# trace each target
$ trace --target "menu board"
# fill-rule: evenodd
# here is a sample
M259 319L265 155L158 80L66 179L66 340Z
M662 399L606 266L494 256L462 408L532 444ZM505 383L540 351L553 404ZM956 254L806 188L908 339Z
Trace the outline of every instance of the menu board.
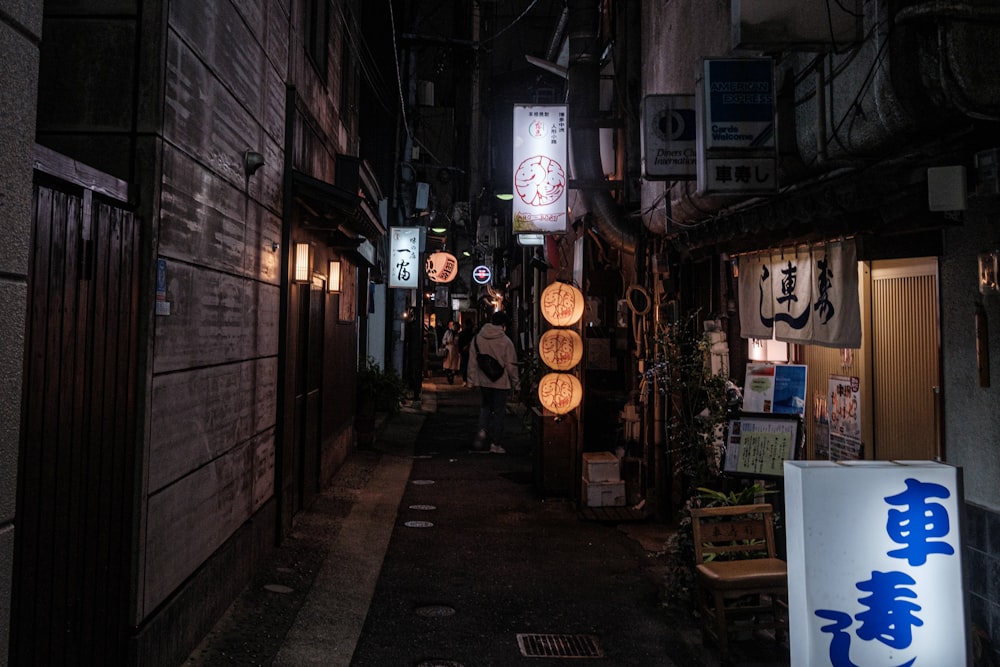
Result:
M729 421L723 463L723 470L728 473L743 475L765 477L779 477L783 475L783 463L787 460L795 460L801 435L800 418L796 415L764 414L744 414Z

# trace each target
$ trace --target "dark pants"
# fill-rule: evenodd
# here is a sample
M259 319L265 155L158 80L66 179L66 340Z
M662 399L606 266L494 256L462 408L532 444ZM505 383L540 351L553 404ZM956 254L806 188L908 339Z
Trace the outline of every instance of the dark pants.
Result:
M489 387L480 387L481 395L481 406L479 416L479 429L487 433L487 442L494 444L501 444L504 428L504 422L506 411L506 404L510 389L501 389Z

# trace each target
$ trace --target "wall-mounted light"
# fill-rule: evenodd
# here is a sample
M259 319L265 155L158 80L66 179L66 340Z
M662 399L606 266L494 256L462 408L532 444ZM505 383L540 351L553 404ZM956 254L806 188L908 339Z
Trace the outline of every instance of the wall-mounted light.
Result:
M258 152L250 150L246 150L243 154L243 167L245 175L248 177L254 174L264 163L264 159L262 154Z
M310 247L308 243L299 242L295 244L294 263L294 281L298 283L309 283L311 279Z
M341 290L341 264L339 260L331 260L329 263L328 281L327 285L329 293L339 293Z
M1000 293L1000 248L978 254L978 264L979 290L982 295Z

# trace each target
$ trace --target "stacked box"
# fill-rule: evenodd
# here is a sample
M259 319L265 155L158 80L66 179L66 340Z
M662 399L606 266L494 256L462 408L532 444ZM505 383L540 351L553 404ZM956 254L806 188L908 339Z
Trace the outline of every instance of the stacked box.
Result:
M620 462L617 456L609 452L589 452L583 454L583 475L585 480L596 482L617 481L621 479L620 468Z
M620 459L610 452L589 452L583 454L583 494L584 502L587 507L598 507L621 506L626 505L625 483L621 479Z

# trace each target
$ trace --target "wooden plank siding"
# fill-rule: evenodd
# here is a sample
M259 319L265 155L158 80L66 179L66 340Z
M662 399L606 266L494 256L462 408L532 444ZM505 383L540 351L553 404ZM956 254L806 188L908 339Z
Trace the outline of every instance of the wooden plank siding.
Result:
M162 161L156 255L166 263L168 314L154 318L149 436L146 476L145 541L139 575L138 619L150 616L274 495L281 282L284 109L289 3L212 2L208 3L170 3L166 33ZM264 154L264 165L252 177L243 172L242 156L247 149Z
M130 213L86 191L39 176L36 190L25 365L15 561L16 575L12 608L12 663L17 664L62 664L62 656L73 656L79 663L123 662L130 606L131 557L126 545L132 544L135 453L138 272L138 226Z

